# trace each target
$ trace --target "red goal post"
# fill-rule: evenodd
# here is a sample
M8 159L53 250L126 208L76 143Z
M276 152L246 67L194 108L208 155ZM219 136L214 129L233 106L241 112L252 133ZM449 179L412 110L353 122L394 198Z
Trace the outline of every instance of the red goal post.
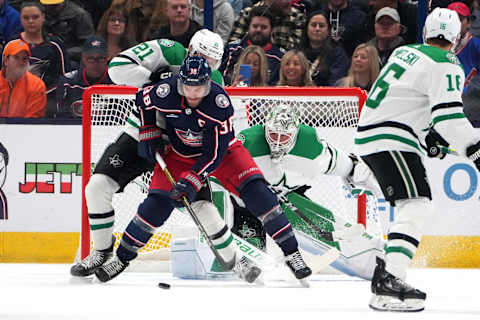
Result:
M366 99L366 94L364 90L356 88L320 87L226 87L235 109L234 123L236 134L250 125L262 124L269 109L281 103L293 104L299 110L301 122L317 128L321 136L340 149L350 152L353 145L353 133L358 122L358 115ZM99 158L105 147L115 139L121 131L130 111L134 106L134 97L138 89L132 87L108 85L96 85L85 90L83 97L82 191L81 258L85 257L90 252L90 231L84 189L90 178L94 164ZM131 189L137 189L134 196L129 195L127 191L116 197L114 203L121 203L119 210L115 207L115 232L118 239L126 224L136 212L136 208L146 195L148 176L139 179ZM336 176L331 181L326 180L325 187L318 187L320 196L316 200L328 208L330 204L337 211L351 211L350 208L341 207L342 200L333 200L332 196L337 188L341 188L342 184ZM358 223L367 224L366 196L358 196L356 206L356 218ZM171 225L163 230L163 226L158 232L159 245L153 247L168 248L172 233ZM126 213L119 213L127 203L129 207Z

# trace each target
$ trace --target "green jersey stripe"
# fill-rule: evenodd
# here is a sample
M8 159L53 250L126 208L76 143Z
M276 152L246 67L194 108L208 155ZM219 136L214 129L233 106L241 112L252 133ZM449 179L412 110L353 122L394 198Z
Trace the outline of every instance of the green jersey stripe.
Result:
M465 114L462 112L460 113L456 113L447 115L443 115L439 116L433 118L433 121L432 121L434 125L439 122L447 120L458 119L465 118Z
M408 145L418 150L423 154L423 152L420 148L417 142L414 141L397 135L391 134L379 134L375 135L363 138L355 138L354 142L358 145L372 142L382 140L395 140Z

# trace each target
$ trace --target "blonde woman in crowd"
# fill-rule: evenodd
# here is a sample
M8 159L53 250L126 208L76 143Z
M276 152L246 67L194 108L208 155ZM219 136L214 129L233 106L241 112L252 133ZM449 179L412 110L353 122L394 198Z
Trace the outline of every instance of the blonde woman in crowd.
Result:
M104 13L99 22L97 33L106 40L108 48L108 62L122 51L134 45L136 41L127 34L128 26L128 12L126 9L124 4L119 4L113 3L111 7Z
M310 70L310 63L303 53L303 52L297 49L286 52L281 61L280 68L279 83L278 81L277 86L296 86L300 87L307 86L316 86L312 80Z
M268 63L266 55L264 49L259 46L255 45L250 45L243 51L236 64L235 64L233 77L232 86L239 86L243 80L245 81L239 73L240 65L244 64L251 65L251 75L250 82L249 86L268 86Z
M374 46L363 43L357 46L354 51L350 68L347 76L339 80L336 85L343 87L359 87L367 91L370 90L373 83L376 79L379 73L380 67L380 59L377 50Z

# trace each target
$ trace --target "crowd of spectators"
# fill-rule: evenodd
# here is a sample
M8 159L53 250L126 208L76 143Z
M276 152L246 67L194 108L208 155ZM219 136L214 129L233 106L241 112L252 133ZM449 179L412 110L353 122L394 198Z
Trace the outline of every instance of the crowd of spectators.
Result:
M93 1L71 0L0 0L0 47L2 56L0 117L80 117L82 108L81 93L90 85L112 83L107 72L108 62L122 51L145 41L164 38L174 40L187 47L194 33L204 27L204 0L101 0ZM213 0L213 31L219 34L226 46L220 68L226 86L333 86L360 87L368 91L395 48L405 44L416 43L418 34L418 6L416 0ZM480 27L480 8L478 0L431 0L429 11L436 6L448 7L458 13L462 22L462 35L455 52L464 66L467 78L465 97L478 101L480 97L480 76L476 75L480 67ZM251 66L251 77L247 85L239 69L244 64ZM470 103L468 113L480 119L480 113ZM17 94L21 87L27 94Z

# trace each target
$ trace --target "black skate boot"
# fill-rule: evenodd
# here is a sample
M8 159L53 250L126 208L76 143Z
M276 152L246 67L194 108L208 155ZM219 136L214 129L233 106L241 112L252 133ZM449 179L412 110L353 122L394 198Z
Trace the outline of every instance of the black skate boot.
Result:
M261 269L251 263L249 259L244 256L242 256L240 260L236 263L233 269L234 272L242 279L249 283L253 283L258 278L261 273Z
M80 262L72 266L70 272L72 276L85 277L94 274L95 269L103 265L106 261L112 257L113 245L115 241L115 237L113 237L112 245L108 248L103 250L95 250L91 252L89 256L88 256Z
M130 264L127 262L122 262L116 255L106 263L100 267L95 270L95 276L102 282L106 282L114 278L126 269L126 267Z
M380 311L413 312L423 311L424 307L424 302L426 298L426 293L412 287L399 278L396 277L389 273L385 269L385 262L381 259L377 257L377 264L371 284L371 290L373 294L369 304L372 309Z
M287 256L286 257L286 261L285 261L287 265L294 274L296 278L300 280L305 278L311 275L312 274L312 270L307 266L302 257L299 251L297 251Z

